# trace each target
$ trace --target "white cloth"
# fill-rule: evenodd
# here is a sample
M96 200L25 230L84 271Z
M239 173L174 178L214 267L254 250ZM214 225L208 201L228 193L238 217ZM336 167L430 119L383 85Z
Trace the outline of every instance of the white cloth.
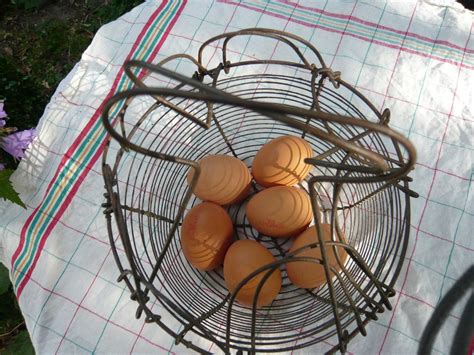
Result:
M411 188L421 196L412 200L411 235L405 262L395 287L394 310L383 314L367 326L368 337L357 336L349 345L349 352L363 354L380 353L415 353L423 329L439 299L473 262L474 198L473 179L474 124L473 105L474 41L472 37L473 14L452 1L380 1L368 2L347 0L329 1L276 1L269 4L257 0L216 2L198 1L149 1L100 29L81 60L59 86L39 123L38 136L12 178L15 187L28 207L27 211L0 200L0 261L9 267L32 340L38 353L122 353L189 352L157 326L134 318L136 305L123 283L117 283L118 269L112 256L101 205L104 191L100 155L104 134L100 121L100 107L107 96L126 88L122 66L126 58L137 58L153 62L179 52L195 56L201 43L213 35L250 27L268 27L292 32L314 43L332 69L341 71L345 81L354 85L379 108L388 107L392 112L391 126L409 137L419 151ZM435 344L436 352L447 353L461 310L460 306L453 311ZM330 340L298 352L320 352L328 350L337 340Z

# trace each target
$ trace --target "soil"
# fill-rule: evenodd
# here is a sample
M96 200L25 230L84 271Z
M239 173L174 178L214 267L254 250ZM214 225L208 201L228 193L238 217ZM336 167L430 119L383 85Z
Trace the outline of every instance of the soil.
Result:
M23 129L35 126L52 94L59 83L80 59L81 55L90 43L95 33L102 25L115 19L143 1L139 0L82 0L72 1L62 0L43 2L39 0L0 0L0 89L0 99L5 100L5 109L9 116L9 125ZM27 10L25 6L15 5L9 1L37 4L38 8Z

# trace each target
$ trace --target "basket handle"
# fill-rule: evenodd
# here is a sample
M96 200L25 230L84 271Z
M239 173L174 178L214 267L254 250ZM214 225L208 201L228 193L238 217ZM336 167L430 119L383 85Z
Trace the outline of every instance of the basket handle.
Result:
M147 86L144 82L145 78L151 74L154 66L149 63L135 60L131 60L124 63L125 72L131 81L138 87L143 88L147 88ZM200 120L185 110L169 101L166 97L155 95L154 97L157 102L171 109L204 128L208 128L210 125L210 118L208 117L206 123ZM177 54L168 57L157 63L158 66L162 66L169 62L177 59L182 60L188 60L196 66L199 72L204 72L206 69L199 64L192 56L185 54ZM177 89L182 87L185 84L183 83L176 86ZM135 72L137 69L141 75L136 75Z
M327 67L321 55L315 47L311 43L300 37L293 34L277 30L265 28L250 28L237 31L221 34L211 38L202 44L198 53L198 61L200 65L204 67L203 62L203 51L212 43L224 38L223 49L222 47L224 69L227 74L229 67L254 64L280 64L305 68L311 70L316 69L315 64L311 64L302 53L300 50L290 39L298 42L310 49L313 54L317 57L321 68L326 69ZM290 47L300 59L303 64L296 62L269 59L265 60L255 60L243 61L236 63L230 63L227 59L227 49L229 41L233 38L239 36L256 36L272 38L284 43Z
M159 66L146 63L147 68L160 74L190 86L198 90L188 91L180 90L176 88L154 87L139 88L122 92L112 97L105 106L102 117L106 130L123 145L138 152L152 157L193 165L191 161L177 157L149 150L131 143L121 134L114 129L109 119L109 112L113 105L121 100L143 95L159 96L163 97L172 96L242 107L253 110L282 123L306 132L318 138L326 140L339 148L357 155L367 165L373 169L365 172L384 176L358 178L359 180L353 182L371 182L385 180L393 180L407 174L413 168L416 158L416 150L410 141L402 135L384 124L370 122L365 120L319 111L309 110L288 105L246 100L230 94ZM290 115L296 115L307 118L309 123L311 119L318 119L323 121L355 126L387 136L403 146L408 151L408 158L406 162L400 162L400 168L390 169L386 160L382 155L349 141L343 139L333 134L290 117Z

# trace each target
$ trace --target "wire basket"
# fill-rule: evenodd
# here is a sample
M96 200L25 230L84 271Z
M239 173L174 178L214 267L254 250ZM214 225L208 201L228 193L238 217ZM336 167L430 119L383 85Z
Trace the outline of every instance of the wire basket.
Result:
M410 198L418 195L409 189L410 179L407 175L414 166L416 155L414 147L406 138L388 127L390 113L387 108L381 113L356 89L341 79L340 73L332 71L312 44L294 35L280 31L254 28L220 35L203 42L196 59L186 54L174 55L156 64L134 61L125 63L126 74L135 85L133 89L121 92L107 100L103 113L103 123L110 136L103 155L103 172L106 190L104 207L112 250L120 272L119 280L126 283L138 305L137 318L144 313L147 322L156 323L180 343L199 352L272 352L299 349L324 341L334 344L330 351L345 351L349 340L359 333L366 335L365 325L391 306L389 301L406 252L410 222ZM331 242L318 239L322 257L309 259L288 253L291 239L266 237L251 227L244 213L248 199L262 188L254 183L249 197L240 204L225 207L234 222L235 238L257 240L269 249L277 261L258 270L241 283L260 273L268 276L277 268L281 269L283 281L280 293L270 306L259 308L240 305L225 287L222 268L209 272L202 272L190 266L181 251L180 228L185 212L200 202L192 193L200 171L197 161L208 154L224 154L236 156L250 168L254 155L267 141L283 135L301 136L312 146L315 156L305 161L313 166L308 178L299 185L309 193L313 209L315 226L320 229L323 222L331 224ZM316 289L298 289L288 279L283 264L299 260L309 261L323 265L328 282ZM327 249L344 247L349 257L338 272L326 262ZM194 170L194 179L188 187L186 176L190 169ZM270 49L274 47L271 59L262 59ZM232 48L246 48L241 54Z

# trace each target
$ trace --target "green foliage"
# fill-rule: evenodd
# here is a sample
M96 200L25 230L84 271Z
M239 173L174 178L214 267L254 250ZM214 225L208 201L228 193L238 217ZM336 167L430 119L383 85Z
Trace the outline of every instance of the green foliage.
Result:
M11 283L9 277L8 271L4 265L0 264L0 284L2 285L0 295L0 335L8 332L21 322L22 318L17 306L16 305L16 299L14 295Z
M100 1L98 6L92 8L89 1L81 2L60 1L50 4L43 0L14 0L18 1L32 1L46 4L33 18L32 23L25 21L25 15L13 5L5 6L7 10L3 15L0 10L0 19L5 15L16 16L16 24L7 21L2 25L0 20L0 37L2 41L0 48L0 98L5 98L7 103L7 111L9 115L9 126L17 127L21 130L35 127L56 87L72 68L91 41L96 31L104 24L113 20L142 2L141 0L120 0ZM68 15L63 18L59 18L48 13L48 7L53 5L63 7L63 12ZM4 55L1 51L5 48L10 50ZM6 0L0 0L2 8Z
M0 77L0 95L6 99L6 109L9 115L10 119L8 123L9 127L16 127L20 130L27 129L35 126L43 110L49 99L49 95L38 81L38 80L31 75L22 73L18 67L18 61L14 58L0 55L0 73L3 73Z
M27 10L37 9L41 6L42 2L43 1L37 0L11 0L11 3L18 6L25 8Z
M9 332L15 327L22 322L22 317L20 312L16 306L16 302L15 297L10 284L7 292L0 295L0 334L4 334ZM0 353L4 353L0 349Z
M0 296L7 292L9 288L10 284L10 282L8 270L6 267L1 264L0 265Z
M3 352L2 354L7 355L26 355L35 354L28 332L26 330L22 330L15 336L9 345Z
M26 207L20 198L18 194L14 189L9 179L12 174L14 170L9 169L5 169L0 172L0 198L5 199L17 204L26 209Z
M96 31L102 24L110 22L116 19L126 12L144 1L138 0L113 0L104 5L97 8L94 12L95 16L91 19L90 23L92 26L92 30Z
M52 93L60 81L72 68L75 62L80 59L81 54L90 42L90 36L80 32L63 20L50 20L33 27L26 26L25 31L16 35L15 43L20 47L12 56L0 56L0 85L3 89L0 93L7 101L7 110L10 119L9 126L17 127L21 130L33 127L37 124ZM17 57L21 53L26 54ZM0 30L0 38L2 34Z
M0 264L0 335L0 353L3 355L7 354L16 355L25 355L34 354L34 349L31 343L28 332L24 328L22 315L17 304L16 300L6 267Z

